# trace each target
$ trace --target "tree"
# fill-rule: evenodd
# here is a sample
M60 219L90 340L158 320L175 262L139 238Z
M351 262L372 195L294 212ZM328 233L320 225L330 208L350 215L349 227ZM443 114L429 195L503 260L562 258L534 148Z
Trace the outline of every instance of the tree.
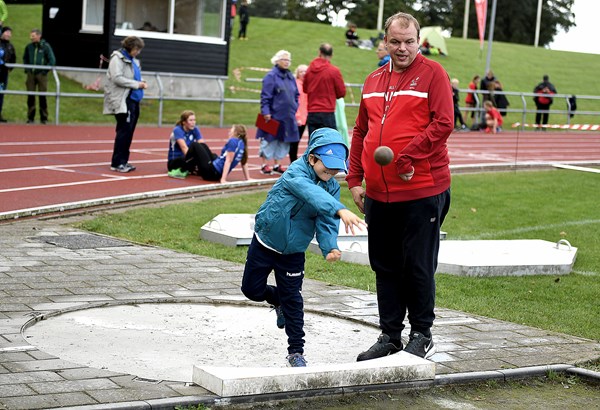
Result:
M251 15L259 17L274 18L279 18L277 19L285 18L286 12L286 2L274 2L270 0L253 0L250 6L250 11Z
M370 29L375 29L377 24L378 1L372 0L358 0L354 2L356 4L354 8L350 10L346 18L349 21L351 21L361 28ZM416 0L385 0L383 14L384 20L388 17L400 11L414 14L415 12L413 6L416 2Z
M534 45L538 0L503 0L497 2L494 41L498 41L530 45ZM542 10L539 39L539 46L545 46L551 43L561 27L566 31L575 25L574 21L575 15L570 11L575 0L554 0L550 1L544 0L542 4ZM453 5L452 12L448 17L448 24L446 28L450 29L454 37L462 37L463 32L464 0L451 0ZM478 38L475 7L470 7L469 24L467 38ZM492 0L488 0L488 19L491 15ZM489 21L486 27L490 26Z
M303 21L330 23L334 16L345 10L349 10L346 19L365 29L376 29L379 1L371 0L287 0L276 2L269 0L252 0L252 14L258 16ZM385 19L399 11L411 13L417 18L421 26L439 26L450 31L454 37L462 37L465 0L385 0L383 14ZM497 0L496 17L494 35L494 41L534 45L538 0ZM543 0L539 38L538 42L541 47L551 43L560 29L567 31L574 26L574 14L570 11L575 0ZM471 6L467 38L479 38L475 7ZM492 0L488 0L488 19L491 15ZM490 27L489 21L486 27Z

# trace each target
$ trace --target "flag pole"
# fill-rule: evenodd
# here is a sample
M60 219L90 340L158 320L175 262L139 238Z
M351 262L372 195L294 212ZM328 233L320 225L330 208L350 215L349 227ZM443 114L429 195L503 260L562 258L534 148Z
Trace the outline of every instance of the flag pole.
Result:
M491 62L493 35L495 23L496 7L497 0L493 0L492 7L491 21L490 22L488 37L488 46L486 64L485 73L489 72L491 63Z
M539 36L541 23L542 5L542 0L538 0L538 4L536 20L536 27L534 45L537 49L539 42Z
M465 0L465 9L463 21L463 34L462 38L465 40L467 39L468 35L469 12L470 4L470 0Z

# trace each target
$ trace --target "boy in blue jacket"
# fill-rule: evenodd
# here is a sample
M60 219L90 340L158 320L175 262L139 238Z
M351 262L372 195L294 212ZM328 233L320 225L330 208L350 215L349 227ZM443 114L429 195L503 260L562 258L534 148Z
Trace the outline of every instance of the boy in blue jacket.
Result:
M245 296L254 301L265 301L274 307L277 314L277 326L285 329L288 339L288 354L286 358L291 367L305 367L304 348L304 315L301 291L304 274L305 252L315 235L322 253L326 260L332 262L342 258L337 243L340 218L345 225L346 231L355 234L355 228L366 227L366 223L340 202L340 185L334 177L340 171L347 172L348 149L338 131L330 128L320 128L312 133L308 148L301 158L293 162L271 189L256 215L254 233L248 252L241 289ZM276 286L268 285L267 281L271 271L275 272Z

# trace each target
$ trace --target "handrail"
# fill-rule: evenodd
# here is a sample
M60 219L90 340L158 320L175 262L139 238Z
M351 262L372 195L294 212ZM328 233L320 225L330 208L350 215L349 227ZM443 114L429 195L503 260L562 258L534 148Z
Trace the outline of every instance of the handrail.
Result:
M224 115L227 103L260 104L260 99L230 98L225 98L227 76L189 74L179 73L142 71L143 78L152 78L156 85L152 90L156 88L157 92L147 91L145 98L149 99L158 100L158 116L157 125L161 127L165 101L198 101L219 103L219 126L224 127ZM22 64L5 64L10 68L25 68L46 69L52 72L56 87L55 92L26 91L7 89L9 90L0 90L0 93L16 95L28 95L54 97L56 102L55 113L55 123L60 125L60 107L62 98L103 98L103 94L63 92L59 72L66 72L91 74L97 76L106 74L106 69L57 66L38 66ZM558 109L540 110L533 108L528 108L527 98L532 98L538 94L531 92L490 91L484 90L459 89L459 93L473 93L476 102L474 107L461 107L461 111L483 114L482 101L484 95L497 94L518 97L521 103L521 108L507 108L506 111L512 113L521 113L521 128L524 128L527 114L538 113L536 112L566 115L566 124L570 124L572 114L576 113L572 109L569 99L573 94L556 94L552 96L556 101L564 99L567 109L563 110ZM163 78L170 78L173 85L173 78L180 79L214 81L216 85L216 96L205 95L191 96L168 96ZM577 101L591 100L600 102L600 96L584 95L577 95ZM584 115L595 116L600 115L600 111L592 111L576 110L577 115ZM363 84L345 83L347 88L360 90L359 95L362 91ZM351 102L346 102L346 107L358 107L360 101L355 102L353 97ZM247 81L257 81L260 79L248 78Z

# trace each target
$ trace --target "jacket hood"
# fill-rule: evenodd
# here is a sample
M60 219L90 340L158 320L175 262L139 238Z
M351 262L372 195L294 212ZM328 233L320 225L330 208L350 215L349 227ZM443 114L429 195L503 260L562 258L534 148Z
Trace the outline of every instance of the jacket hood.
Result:
M317 57L310 63L310 67L311 71L318 72L320 72L326 69L330 64L329 60L325 60L327 59L321 57Z
M122 49L117 49L119 50L114 50L111 55L111 57L114 56L116 56L123 60L127 62L132 62L133 59L126 56L121 50Z
M309 138L309 144L308 149L304 152L303 156L308 162L308 155L314 150L319 147L330 144L335 143L341 144L344 146L346 154L346 161L349 154L349 150L342 136L337 130L329 128L319 128L312 133Z

